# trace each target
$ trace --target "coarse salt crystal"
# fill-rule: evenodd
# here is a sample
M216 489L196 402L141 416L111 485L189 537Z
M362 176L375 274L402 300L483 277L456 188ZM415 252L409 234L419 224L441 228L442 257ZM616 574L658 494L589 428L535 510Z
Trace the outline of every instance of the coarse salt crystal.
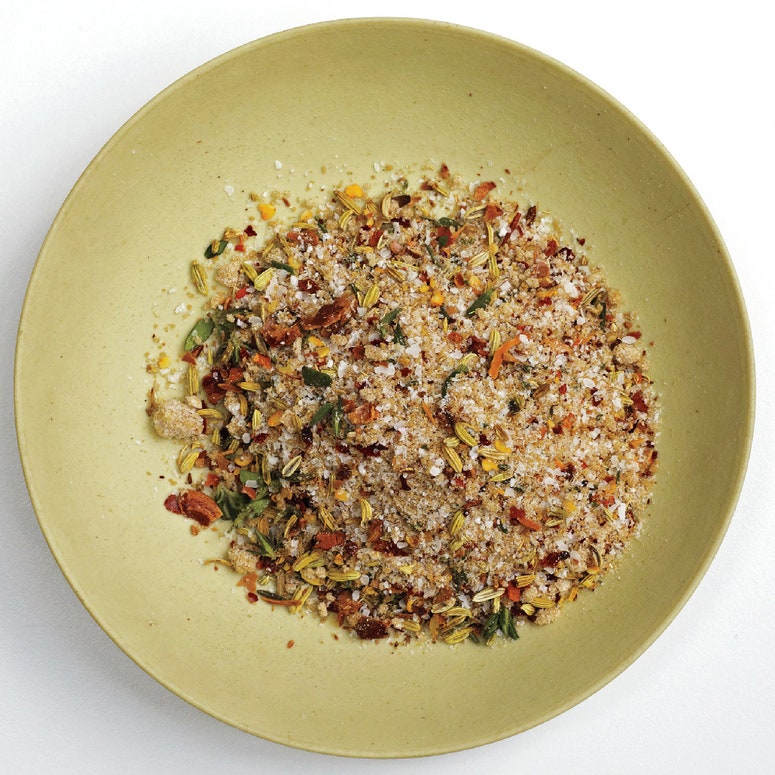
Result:
M392 377L396 371L394 363L389 363L385 366L374 366L374 372L388 377Z

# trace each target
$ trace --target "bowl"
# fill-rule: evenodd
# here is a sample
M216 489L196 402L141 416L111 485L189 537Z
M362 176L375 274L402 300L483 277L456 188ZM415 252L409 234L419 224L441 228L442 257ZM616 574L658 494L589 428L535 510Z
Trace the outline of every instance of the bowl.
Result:
M723 538L743 480L753 424L753 357L745 309L729 256L706 207L680 168L648 130L610 96L562 64L513 41L469 28L416 19L357 19L310 25L257 40L203 65L162 92L122 127L82 174L53 223L33 271L19 327L15 371L17 434L27 485L42 531L67 581L101 627L130 658L171 691L218 719L262 738L313 751L360 757L424 756L468 748L511 736L556 716L590 695L632 663L660 634L693 592ZM492 648L424 644L400 648L358 641L309 616L295 617L268 606L247 606L230 573L204 561L218 552L218 537L209 530L193 538L186 523L163 509L179 447L154 436L144 410L152 378L145 370L149 355L160 347L177 352L192 320L194 303L185 291L190 262L223 226L243 219L249 191L261 190L314 200L340 184L377 179L389 167L408 169L440 161L471 180L488 170L586 237L590 261L602 266L652 342L651 368L662 406L658 483L641 533L610 581L575 603L552 626L526 628L518 642Z

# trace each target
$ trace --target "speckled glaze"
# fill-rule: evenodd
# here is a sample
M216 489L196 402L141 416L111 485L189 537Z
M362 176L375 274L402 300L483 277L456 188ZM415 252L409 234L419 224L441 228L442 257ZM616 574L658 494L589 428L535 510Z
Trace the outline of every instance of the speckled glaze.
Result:
M753 422L753 360L746 314L726 248L695 190L663 148L629 113L598 88L551 59L503 38L443 23L394 19L358 19L304 27L256 41L212 61L169 87L120 129L80 178L51 228L32 276L19 328L15 395L19 446L31 498L52 553L83 604L121 649L170 690L213 716L250 733L291 746L348 756L397 757L428 755L471 747L518 733L566 710L615 677L656 638L690 596L721 542L744 476ZM232 573L201 562L220 551L215 532L192 537L187 521L164 510L178 446L154 437L144 410L151 381L144 368L161 341L174 356L202 303L186 293L190 261L227 225L244 226L249 192L277 191L313 202L339 183L376 178L375 161L410 170L441 161L467 177L504 178L500 188L528 197L586 238L591 261L602 264L653 343L652 373L662 397L661 465L654 500L642 534L615 577L575 603L549 628L523 628L518 643L393 648L385 643L361 643L312 617L247 603ZM194 312L175 312L180 303L193 304Z

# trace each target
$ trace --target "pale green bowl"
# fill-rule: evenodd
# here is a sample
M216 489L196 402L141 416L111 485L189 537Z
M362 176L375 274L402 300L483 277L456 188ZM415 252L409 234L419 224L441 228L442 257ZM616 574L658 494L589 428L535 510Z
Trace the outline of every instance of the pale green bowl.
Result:
M69 583L99 624L132 659L169 689L218 719L265 738L301 748L353 756L390 757L426 755L467 748L510 736L563 712L615 677L658 636L690 596L722 540L743 479L753 423L753 363L744 303L724 244L695 190L663 148L630 114L601 90L551 59L500 37L450 25L416 20L368 19L319 24L275 35L227 53L173 84L121 128L80 178L49 231L30 283L19 330L15 394L19 446L32 502L50 547ZM614 578L573 604L550 628L523 628L521 640L489 649L472 645L399 648L334 636L334 628L269 607L247 605L231 573L200 564L217 551L215 535L190 536L187 522L162 509L178 447L153 437L144 410L150 379L144 369L154 333L175 354L196 313L175 313L180 302L199 304L184 293L190 262L224 226L243 224L248 191L283 190L291 197L319 195L321 185L376 179L375 161L410 169L427 160L443 161L466 177L507 175L501 189L521 190L587 239L590 259L603 265L653 344L652 373L662 397L659 480L644 531Z

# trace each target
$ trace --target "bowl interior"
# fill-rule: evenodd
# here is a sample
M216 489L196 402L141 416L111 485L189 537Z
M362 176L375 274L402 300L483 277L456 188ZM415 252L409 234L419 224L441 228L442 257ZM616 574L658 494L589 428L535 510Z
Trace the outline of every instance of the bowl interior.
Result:
M417 756L469 747L512 735L562 712L614 677L653 641L690 595L722 538L743 478L752 424L752 355L744 307L725 247L695 191L655 139L612 98L556 62L502 38L446 24L416 20L374 19L329 23L288 31L233 50L174 84L131 119L102 150L73 189L49 233L33 273L19 330L15 394L19 443L31 497L46 538L68 581L96 620L126 653L171 690L212 715L251 733L297 747L352 756ZM342 182L379 180L384 164L408 170L442 162L469 179L484 175L552 213L586 239L591 261L602 265L654 345L650 360L663 405L658 484L644 530L615 577L570 607L552 627L523 629L520 641L495 648L422 646L395 649L340 636L310 615L300 618L267 607L247 606L228 572L201 562L219 551L215 535L191 536L187 524L163 511L178 445L153 437L144 410L150 381L145 358L162 343L175 354L199 309L186 290L189 263L224 226L243 224L249 192L277 191L314 202Z

